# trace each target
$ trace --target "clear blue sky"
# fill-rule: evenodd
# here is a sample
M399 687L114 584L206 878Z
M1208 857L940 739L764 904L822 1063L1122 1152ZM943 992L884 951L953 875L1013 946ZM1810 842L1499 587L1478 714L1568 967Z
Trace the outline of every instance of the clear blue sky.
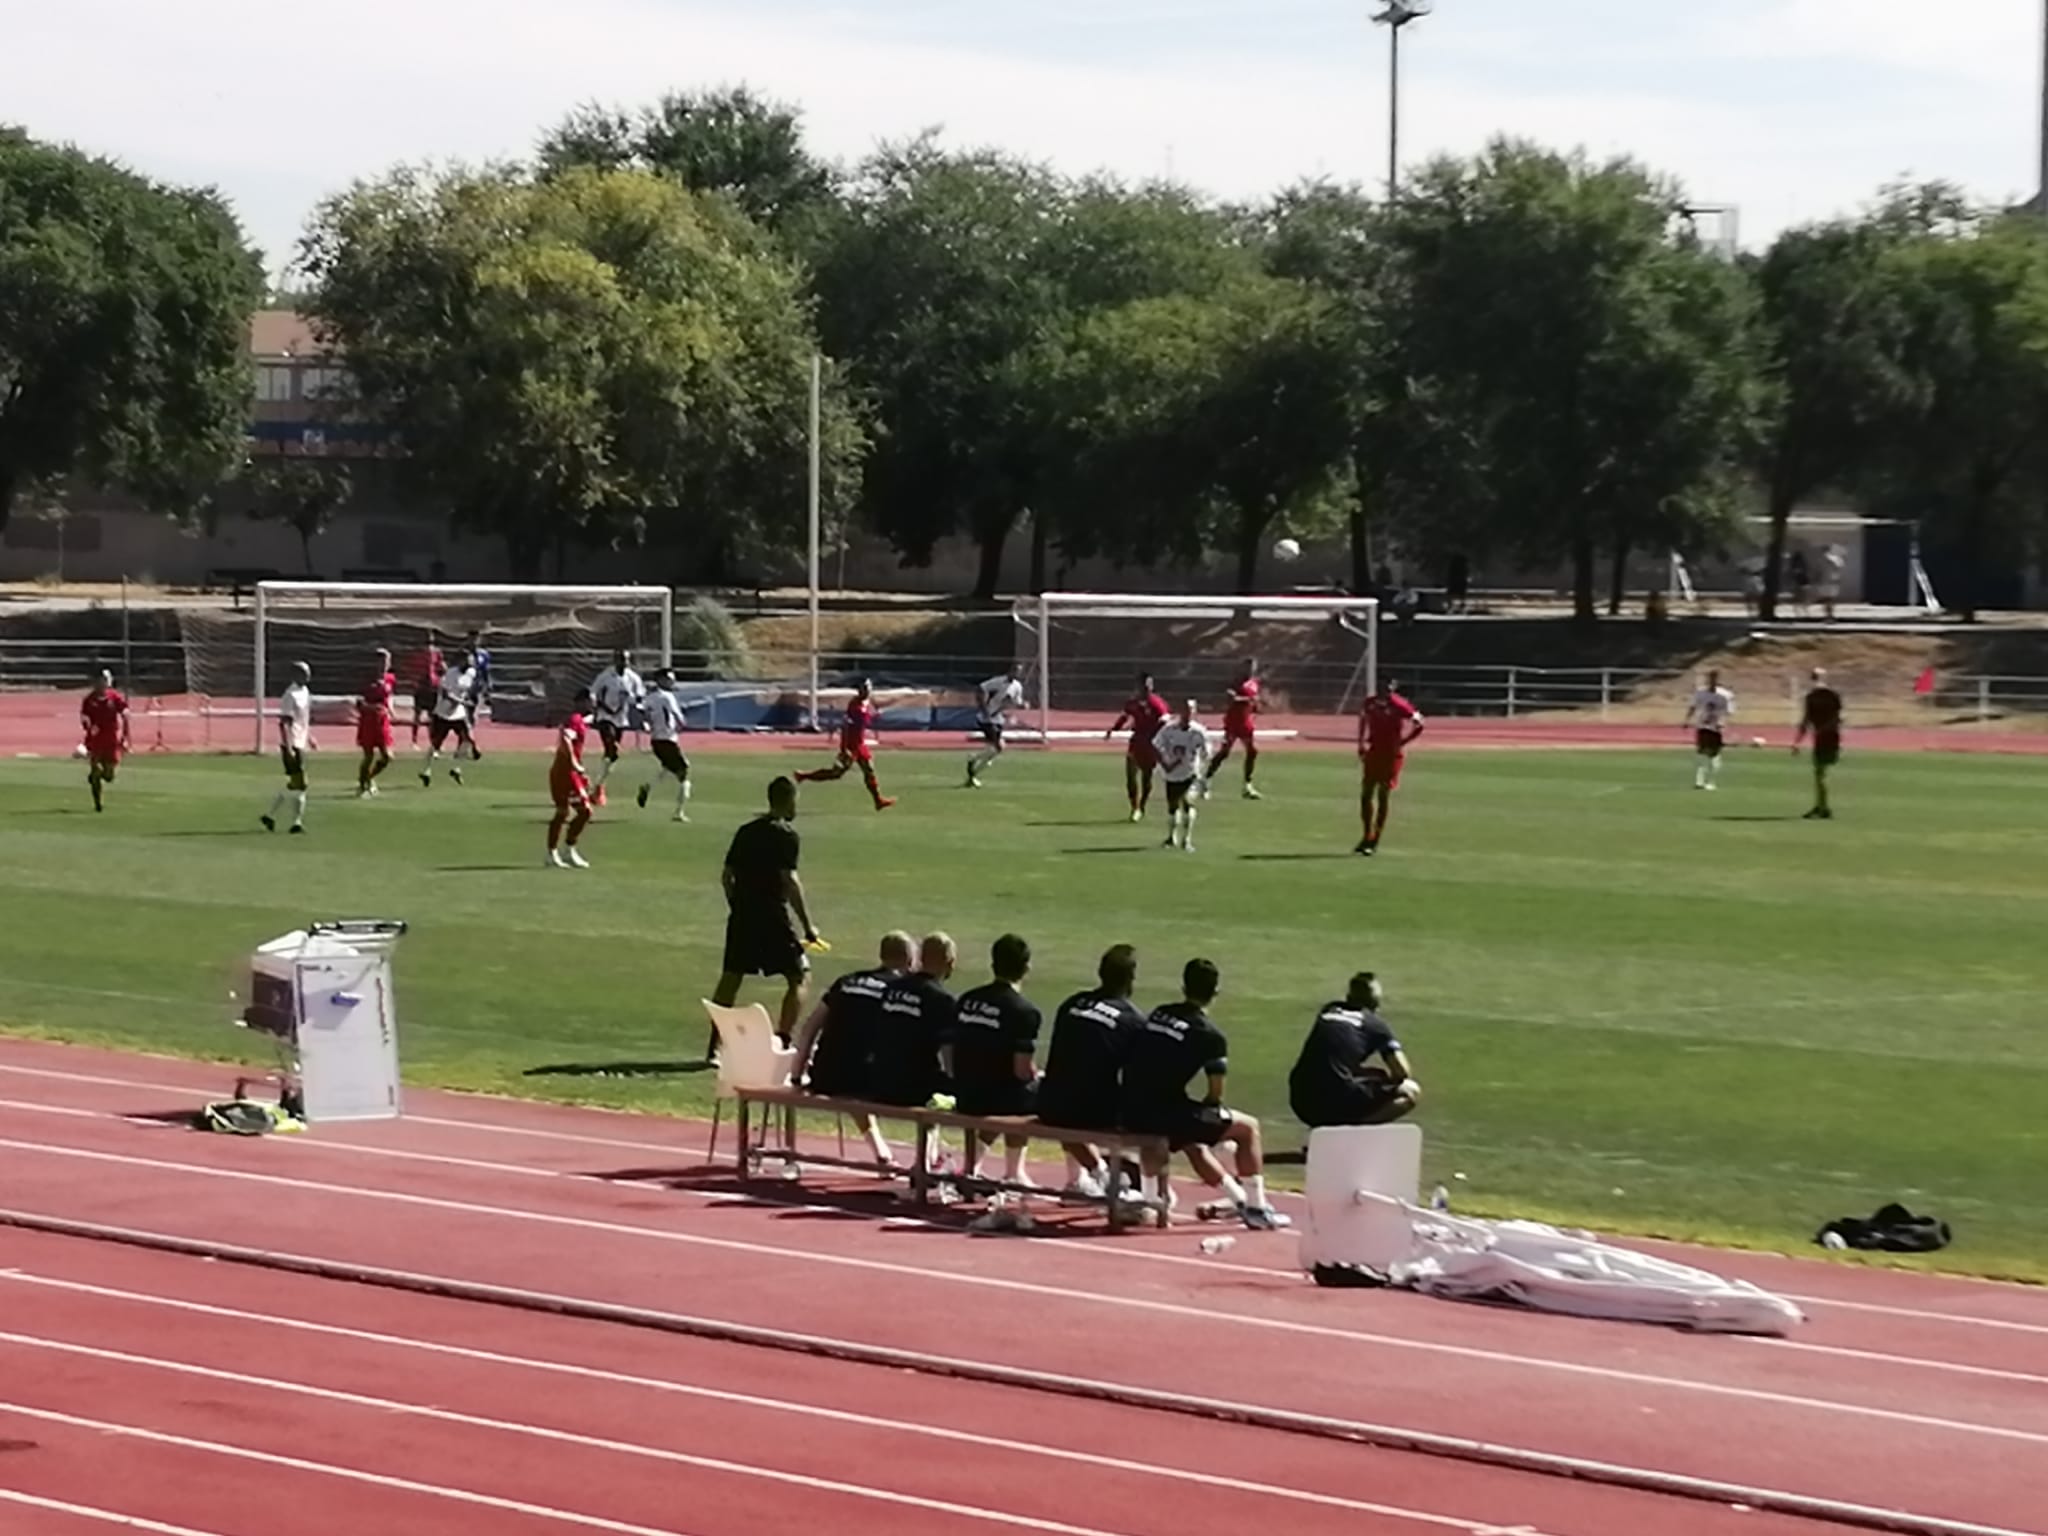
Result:
M308 12L269 1L0 0L0 115L167 177L216 184L276 264L317 198L398 161L522 155L541 128L581 101L641 102L668 88L743 82L802 105L816 147L838 159L935 125L955 144L996 144L1067 169L1174 176L1224 196L1252 197L1304 176L1377 179L1385 154L1385 31L1370 26L1371 0L364 0ZM1745 239L1855 208L1897 176L1951 178L1990 198L2034 192L2043 0L1439 0L1437 14L1408 31L1404 146L1414 155L1474 149L1497 132L1633 155L1681 179L1696 200L1741 204Z

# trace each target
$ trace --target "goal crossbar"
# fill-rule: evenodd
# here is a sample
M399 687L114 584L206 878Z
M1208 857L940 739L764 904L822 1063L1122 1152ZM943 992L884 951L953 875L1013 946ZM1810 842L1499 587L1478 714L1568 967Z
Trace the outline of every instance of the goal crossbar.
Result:
M1362 684L1368 694L1378 687L1378 598L1337 595L1286 594L1282 595L1049 592L1015 598L1012 604L1012 621L1034 640L1036 667L1036 707L1042 740L1051 740L1051 635L1054 622L1061 618L1118 618L1191 619L1243 617L1255 622L1295 622L1335 620L1364 641L1364 651L1346 698Z
M659 612L660 662L664 668L673 664L674 594L670 587L642 585L590 585L349 582L278 579L258 582L254 589L253 697L256 752L264 751L268 708L268 627L274 606L297 599L338 600L381 600L417 603L484 603L538 600L561 606L580 604L629 607Z

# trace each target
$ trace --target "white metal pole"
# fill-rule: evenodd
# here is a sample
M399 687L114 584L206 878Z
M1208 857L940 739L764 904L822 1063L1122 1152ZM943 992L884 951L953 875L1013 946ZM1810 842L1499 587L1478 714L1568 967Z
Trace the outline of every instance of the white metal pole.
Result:
M1379 649L1380 611L1376 602L1368 614L1368 631L1366 679L1366 696L1371 697L1377 694L1379 687Z
M816 730L819 721L820 623L821 454L820 449L822 373L822 357L813 352L810 365L808 448L809 610L809 641L810 663L809 714L811 727Z
M132 661L132 647L127 579L124 572L120 580L122 636L122 686L132 692L135 685Z
M258 581L254 594L254 623L255 627L253 697L253 751L260 756L264 746L264 702L266 694L267 654L267 596L264 583Z
M1051 607L1046 594L1040 593L1038 606L1037 660L1041 744L1050 747L1050 639Z
M674 641L674 588L664 586L662 594L661 619L661 663L664 669L672 669L674 661L673 649Z

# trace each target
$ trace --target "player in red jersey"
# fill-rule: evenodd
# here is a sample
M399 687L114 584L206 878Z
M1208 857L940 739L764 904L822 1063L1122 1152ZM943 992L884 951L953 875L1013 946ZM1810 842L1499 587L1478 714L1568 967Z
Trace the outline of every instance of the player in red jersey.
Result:
M1255 800L1262 798L1253 781L1258 757L1255 724L1261 701L1261 686L1257 659L1246 659L1237 680L1232 685L1224 721L1224 739L1202 782L1202 795L1206 799L1212 791L1213 781L1230 755L1234 743L1243 746L1243 798Z
M376 652L372 679L364 688L357 705L356 741L362 755L358 775L358 797L375 796L378 792L375 780L390 764L394 742L392 712L397 683L391 668L391 652L381 649Z
M1125 764L1126 785L1132 823L1140 821L1149 805L1158 759L1153 740L1171 717L1167 703L1155 690L1154 677L1149 673L1141 673L1137 680L1137 691L1124 705L1114 724L1104 734L1107 741L1128 723L1131 728Z
M549 781L555 811L548 827L546 864L551 867L588 868L588 863L578 851L577 842L592 816L592 789L583 763L583 750L588 731L587 716L594 699L589 688L578 688L571 712L559 730Z
M96 812L103 811L103 786L114 780L122 756L130 747L130 723L126 698L113 687L112 672L102 670L94 687L82 701L80 714L84 752L88 762L88 783Z
M1386 827L1392 795L1399 783L1405 750L1424 731L1424 717L1398 690L1398 683L1390 677L1364 703L1359 720L1358 749L1362 767L1361 812L1364 834L1353 852L1366 857L1373 856Z
M871 680L862 678L846 708L842 725L836 762L829 768L799 772L793 776L797 783L835 781L857 765L877 811L888 809L897 801L881 794L873 763L873 755L869 737L875 726L878 713L873 704Z

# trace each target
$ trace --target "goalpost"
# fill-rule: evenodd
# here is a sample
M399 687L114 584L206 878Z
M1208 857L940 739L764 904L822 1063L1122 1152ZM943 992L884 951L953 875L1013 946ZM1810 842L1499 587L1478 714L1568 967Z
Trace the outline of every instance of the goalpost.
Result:
M1323 623L1341 628L1360 648L1354 661L1318 661L1320 695L1336 700L1329 713L1346 714L1378 685L1379 600L1340 595L1216 596L1066 592L1050 592L1015 599L1011 613L1033 661L1035 710L1041 740L1049 744L1057 735L1053 723L1054 632L1065 621L1096 619L1142 619L1163 622L1208 621L1219 626L1245 622L1264 624ZM1204 637L1192 636L1188 643L1200 646ZM1096 736L1093 729L1075 734Z
M266 751L268 703L281 689L286 666L302 659L314 668L316 702L353 700L366 655L377 647L392 651L403 701L419 680L404 674L407 658L432 643L451 653L477 632L492 653L493 715L516 714L523 705L544 714L550 686L596 674L614 649L629 649L648 667L673 665L674 595L668 587L318 582L283 580L258 583L250 613L205 615L186 625L188 689L211 699L251 690L255 750ZM336 676L349 680L340 691L321 686Z

